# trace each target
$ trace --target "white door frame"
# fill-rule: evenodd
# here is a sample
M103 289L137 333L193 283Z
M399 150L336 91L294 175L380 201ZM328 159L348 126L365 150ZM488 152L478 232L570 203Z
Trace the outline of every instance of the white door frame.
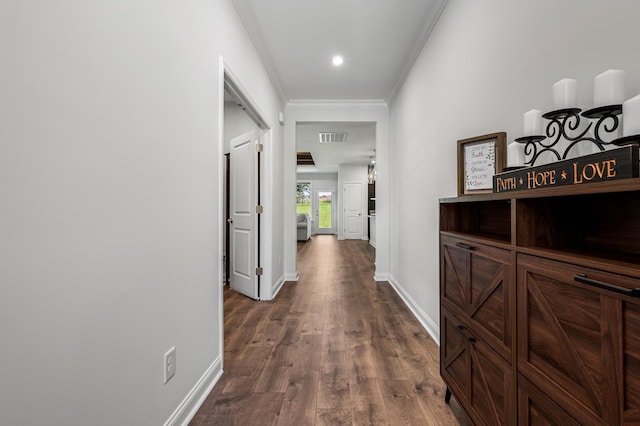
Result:
M296 260L297 246L295 215L296 150L296 127L298 123L321 122L370 122L376 124L376 166L377 170L376 191L376 246L375 260L376 270L374 278L377 281L388 281L390 277L390 232L391 221L389 216L390 204L390 179L389 166L390 160L389 125L390 119L388 105L382 101L350 102L290 101L285 110L286 119L284 126L284 168L283 172L284 196L284 277L286 281L298 281Z
M230 84L235 91L234 95L240 99L247 114L263 132L261 139L264 148L262 154L260 176L261 203L263 207L263 213L261 217L262 227L259 245L260 263L263 267L261 299L268 300L273 298L272 281L272 270L263 266L273 264L273 256L271 248L273 237L272 226L268 226L273 216L273 207L272 203L273 195L273 152L271 148L273 140L273 128L265 118L265 116L251 99L238 78L234 74L222 56L220 56L218 71L218 143L217 147L218 181L218 208L217 215L219 219L217 229L217 251L219 255L217 259L211 260L217 263L218 273L216 285L218 298L218 345L224 367L224 328L223 281L224 226L226 221L223 209L225 163L224 150L224 98L225 86Z
M317 188L313 188L313 194L312 207L314 210L314 234L337 234L336 221L336 214L337 196L336 192L335 187L319 187ZM331 229L320 229L319 214L320 206L319 193L321 192L331 192L332 201L331 208Z

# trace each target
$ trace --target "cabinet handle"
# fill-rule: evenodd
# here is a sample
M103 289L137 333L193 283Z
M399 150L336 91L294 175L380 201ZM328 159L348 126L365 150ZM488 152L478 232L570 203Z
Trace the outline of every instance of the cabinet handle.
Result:
M463 336L467 340L472 343L475 343L476 341L475 337L469 336L464 332L464 327L461 325L457 325L456 328Z
M611 291L633 297L640 297L640 288L630 289L588 278L586 274L578 274L574 276L574 281L582 283L591 286Z
M475 247L459 242L455 244L457 245L456 246L460 248L472 251L476 250L475 249Z

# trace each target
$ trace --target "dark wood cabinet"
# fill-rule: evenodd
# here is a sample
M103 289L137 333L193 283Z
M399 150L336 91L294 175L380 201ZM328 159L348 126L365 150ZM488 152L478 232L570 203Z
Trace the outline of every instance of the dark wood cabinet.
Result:
M448 387L476 424L640 424L640 179L622 181L503 194L474 195L440 200L440 225L441 374Z

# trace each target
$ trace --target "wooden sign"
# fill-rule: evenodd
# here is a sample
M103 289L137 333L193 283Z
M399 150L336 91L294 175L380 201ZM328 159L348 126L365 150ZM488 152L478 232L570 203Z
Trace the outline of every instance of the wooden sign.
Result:
M639 177L639 146L627 146L571 159L533 167L528 167L495 175L493 179L493 192L498 193L570 185L579 185L603 181Z

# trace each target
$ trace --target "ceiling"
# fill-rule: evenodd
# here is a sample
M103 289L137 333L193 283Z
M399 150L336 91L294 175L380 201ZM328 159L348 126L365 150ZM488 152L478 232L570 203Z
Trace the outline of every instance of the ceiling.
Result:
M365 122L352 123L346 122L337 123L327 122L313 122L309 123L296 123L296 135L297 151L311 152L316 166L304 166L300 165L296 168L298 172L318 172L327 173L337 172L340 164L368 164L375 155L375 123ZM338 143L319 143L319 132L335 132L347 132L346 141Z
M392 98L408 73L447 0L233 0L237 10L265 65L267 71L284 100L388 100ZM342 55L345 63L339 67L332 66L331 59L335 55Z
M232 0L277 91L284 101L390 101L401 86L445 5L446 0ZM306 123L297 125L297 151L311 151L317 166L299 166L297 171L336 172L339 164L366 164L374 154L375 142L375 123L342 123ZM345 131L349 133L346 143L319 144L317 132L333 132ZM344 56L344 64L338 67L333 66L331 60L334 55Z

